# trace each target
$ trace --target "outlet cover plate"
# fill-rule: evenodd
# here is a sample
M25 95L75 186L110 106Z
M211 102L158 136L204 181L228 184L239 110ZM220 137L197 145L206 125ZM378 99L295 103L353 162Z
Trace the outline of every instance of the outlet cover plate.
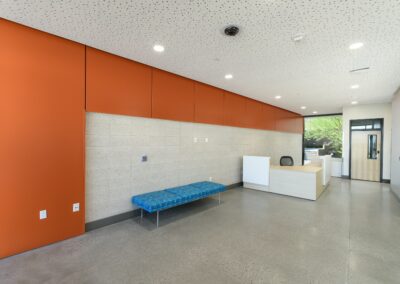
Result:
M74 203L72 207L72 211L75 212L79 212L80 210L80 203Z
M47 210L40 210L39 215L40 220L48 218L47 217Z

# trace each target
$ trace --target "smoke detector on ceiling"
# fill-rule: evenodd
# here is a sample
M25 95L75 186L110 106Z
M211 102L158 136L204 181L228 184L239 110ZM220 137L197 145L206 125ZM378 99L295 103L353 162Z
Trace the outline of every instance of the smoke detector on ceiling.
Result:
M229 26L224 29L224 31L225 35L230 36L236 36L239 32L239 27L232 25Z

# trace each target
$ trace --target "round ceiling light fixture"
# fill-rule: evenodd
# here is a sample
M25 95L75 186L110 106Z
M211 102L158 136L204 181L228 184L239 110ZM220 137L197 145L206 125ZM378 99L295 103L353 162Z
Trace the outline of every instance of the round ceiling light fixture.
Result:
M225 77L225 79L229 80L233 78L233 75L231 74L227 74L223 77Z
M360 48L363 47L364 44L361 42L357 42L352 44L349 46L350 51L351 50L355 50Z
M163 52L165 50L164 46L157 44L153 46L153 50L157 52Z
M304 106L299 107L303 110L304 110L308 107Z
M225 35L230 36L236 36L239 32L239 27L238 27L234 25L231 25L227 26L224 30Z

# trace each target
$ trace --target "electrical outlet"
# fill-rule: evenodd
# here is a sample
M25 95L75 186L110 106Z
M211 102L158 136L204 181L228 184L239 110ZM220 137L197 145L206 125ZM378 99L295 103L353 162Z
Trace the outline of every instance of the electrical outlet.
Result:
M72 207L72 211L75 212L79 212L80 210L80 203L74 203Z
M147 155L143 155L141 161L143 162L147 162L148 160L148 159Z
M47 217L47 210L40 210L39 215L40 220L48 218Z

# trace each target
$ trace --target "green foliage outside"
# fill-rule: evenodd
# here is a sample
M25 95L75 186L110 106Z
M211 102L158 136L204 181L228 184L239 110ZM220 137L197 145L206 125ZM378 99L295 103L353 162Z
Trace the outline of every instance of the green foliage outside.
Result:
M333 157L342 157L342 116L323 116L319 117L311 117L305 119L305 131L304 135L305 143L305 148L323 148L325 149L323 154L333 154Z

